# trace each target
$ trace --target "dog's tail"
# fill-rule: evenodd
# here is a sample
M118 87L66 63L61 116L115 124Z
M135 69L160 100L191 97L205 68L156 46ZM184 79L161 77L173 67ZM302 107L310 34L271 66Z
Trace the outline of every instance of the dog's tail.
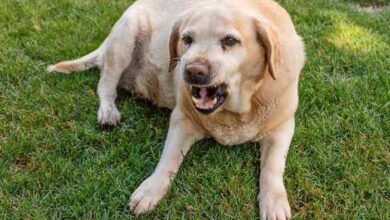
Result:
M52 65L47 68L48 73L54 72L58 72L68 74L75 71L81 71L96 67L100 67L101 65L102 59L101 54L102 47L99 47L99 48L92 52L78 59L69 61L65 61Z

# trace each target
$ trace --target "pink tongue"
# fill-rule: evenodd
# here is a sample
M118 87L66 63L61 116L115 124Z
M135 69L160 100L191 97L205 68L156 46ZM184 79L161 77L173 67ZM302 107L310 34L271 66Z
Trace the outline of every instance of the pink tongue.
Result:
M207 98L207 88L204 87L200 89L200 95L202 100L208 99Z
M200 88L200 101L197 105L198 108L207 109L209 109L213 107L212 103L210 103L210 100L208 96L207 97L208 93L207 88Z

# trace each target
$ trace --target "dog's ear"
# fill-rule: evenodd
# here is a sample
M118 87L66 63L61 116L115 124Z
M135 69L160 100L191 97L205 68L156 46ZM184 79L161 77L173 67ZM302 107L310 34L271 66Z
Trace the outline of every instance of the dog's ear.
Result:
M278 35L276 31L271 25L267 24L262 24L259 20L255 19L254 18L254 22L257 36L257 41L265 47L266 51L266 55L267 67L268 71L273 79L276 80L277 78L277 74L279 65L278 64L280 56L280 48Z
M170 55L169 62L169 72L172 72L178 63L179 61L178 46L179 38L180 40L179 32L181 24L181 20L179 20L175 22L172 28L170 37L169 42L169 51Z

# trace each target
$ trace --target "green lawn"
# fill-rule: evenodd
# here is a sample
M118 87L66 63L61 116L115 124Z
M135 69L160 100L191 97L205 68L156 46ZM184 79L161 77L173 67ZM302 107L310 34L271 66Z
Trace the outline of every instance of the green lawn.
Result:
M95 91L99 77L97 70L71 75L49 75L45 71L47 65L64 59L75 58L96 48L106 36L113 24L130 4L131 0L1 0L0 5L0 219L77 219L134 219L126 208L128 198L140 182L151 173L158 160L167 131L169 111L135 100L123 92L117 101L124 118L122 125L110 131L100 131L96 121L98 99ZM384 6L388 0L280 0L281 4L287 8L306 44L307 60L300 86L300 107L297 113L297 128L288 159L285 179L295 219L390 219L390 6L370 12L356 4ZM257 202L260 146L256 144L228 147L219 146L214 141L202 141L191 150L169 191L155 211L140 218L147 219L252 219L259 217Z

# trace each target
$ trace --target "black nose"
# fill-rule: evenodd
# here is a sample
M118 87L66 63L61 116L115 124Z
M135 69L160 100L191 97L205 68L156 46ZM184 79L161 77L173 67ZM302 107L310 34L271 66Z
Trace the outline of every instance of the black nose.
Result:
M191 84L204 85L209 84L210 80L210 66L205 62L192 62L186 66L185 71L184 77L185 81L186 81Z

